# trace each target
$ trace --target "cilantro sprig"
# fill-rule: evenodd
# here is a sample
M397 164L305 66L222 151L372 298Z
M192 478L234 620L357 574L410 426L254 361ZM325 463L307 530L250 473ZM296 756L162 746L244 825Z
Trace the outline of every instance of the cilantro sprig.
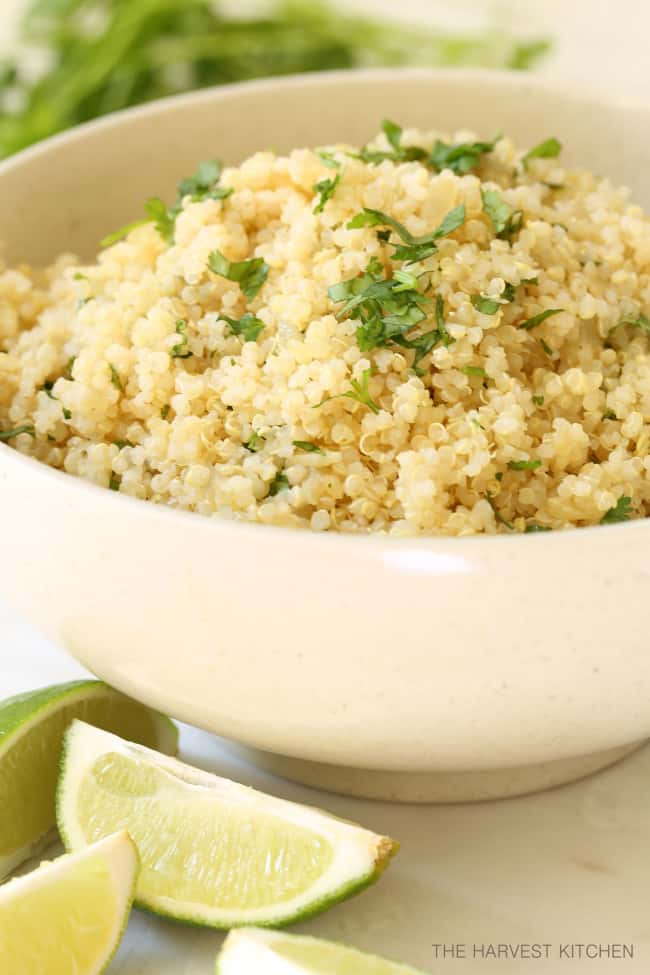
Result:
M351 388L345 392L331 397L327 397L315 406L314 409L321 407L326 403L339 398L349 398L356 401L369 408L373 413L378 414L380 411L380 407L373 399L369 391L369 381L373 371L370 367L363 371L359 380L352 378L350 381Z
M170 353L171 358L185 359L193 356L193 352L189 349L189 337L187 333L188 325L188 321L183 319L176 322L175 330L176 334L180 336L180 341L175 344Z
M519 328L529 331L538 326L548 319L564 311L564 309L548 309L544 311L520 324ZM549 353L545 347L546 354L552 354L552 349Z
M504 137L499 133L491 142L479 141L472 143L446 144L442 140L437 140L428 157L428 164L437 172L448 169L459 175L465 175L478 167L482 161L483 156L493 152L498 142Z
M422 261L436 253L438 241L456 231L465 223L466 211L463 203L450 211L445 217L437 229L429 234L418 236L412 235L403 224L381 210L365 208L348 222L347 226L349 230L369 226L379 226L391 228L402 241L401 245L392 244L395 248L393 260L411 263Z
M600 523L604 525L609 524L613 524L626 522L630 520L632 516L632 498L624 495L620 497L614 507L610 508L602 518Z
M227 323L233 335L243 338L243 342L249 342L256 341L265 327L265 323L251 313L246 313L240 319L235 319L220 313L219 317Z
M513 210L502 198L498 191L482 188L481 193L484 211L491 220L497 238L509 241L522 229L524 213L520 210Z
M256 296L267 279L269 268L264 259L260 257L238 262L232 262L227 259L220 250L216 249L209 254L208 263L210 270L216 274L239 284L242 292L249 300Z
M327 203L332 197L342 178L342 174L340 170L334 177L321 180L314 184L313 189L315 193L319 195L319 200L312 211L316 214L323 212Z
M531 149L523 157L521 161L524 169L528 169L531 162L536 159L540 159L557 158L562 151L563 145L557 138L549 138Z

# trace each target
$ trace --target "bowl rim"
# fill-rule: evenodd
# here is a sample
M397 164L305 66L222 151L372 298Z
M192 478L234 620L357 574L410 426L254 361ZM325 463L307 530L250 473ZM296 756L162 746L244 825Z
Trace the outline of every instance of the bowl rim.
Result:
M469 547L513 546L526 538L529 545L562 543L565 538L570 545L576 532L587 538L606 529L611 537L613 532L639 531L644 524L649 534L648 519L641 518L614 525L573 526L569 528L540 533L517 532L460 536L438 535L392 535L387 532L367 532L315 531L310 528L271 525L215 514L208 516L122 494L50 466L17 450L8 444L0 442L0 466L8 463L69 487L71 492L101 493L106 503L135 506L149 517L179 520L181 524L203 525L204 530L243 537L249 535L261 542L260 532L268 541L274 537L285 542L302 539L312 545L363 548L383 552L416 548L427 550L453 549L457 555L467 555ZM146 119L181 105L226 100L243 92L268 94L269 89L289 89L297 87L344 86L352 77L364 81L389 81L401 76L415 81L474 83L497 90L518 88L553 98L567 97L568 82L542 76L504 70L412 67L380 67L303 73L214 86L171 96L111 113L65 130L24 149L0 162L0 179L7 173L61 145L83 141L87 135L136 119ZM641 113L650 117L650 105L620 98L571 81L569 94L572 101L596 109L605 105L624 113Z

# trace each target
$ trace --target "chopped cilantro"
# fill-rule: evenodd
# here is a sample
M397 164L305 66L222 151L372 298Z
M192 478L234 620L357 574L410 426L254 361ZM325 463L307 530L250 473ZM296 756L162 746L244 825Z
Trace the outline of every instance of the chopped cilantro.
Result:
M624 326L631 326L639 329L645 336L650 336L650 319L645 314L641 314L637 317L629 316L624 317L619 323L610 330L610 334L617 329Z
M523 286L528 286L532 285L537 286L539 283L539 277L532 277L527 279L522 279L520 283Z
M609 409L603 414L603 420L610 420L617 421L618 418L615 412Z
M109 366L112 384L121 392L124 392L124 387L121 379L118 372L113 364L109 363Z
M111 472L109 483L109 489L113 491L119 491L121 483L121 477L117 474L115 472Z
M481 314L494 315L501 309L502 303L498 300L482 295L472 295L471 300L473 305Z
M222 171L222 162L214 159L201 162L195 174L180 181L178 185L178 200L175 206L179 207L185 197L189 195L194 203L207 199L224 199L231 195L234 190L219 185Z
M525 528L524 533L536 533L549 532L553 530L550 527L541 525L534 523L529 523Z
M244 442L243 445L249 452L255 453L260 449L265 439L260 434L255 431L253 431L248 441Z
M58 402L58 397L54 396L53 392L52 392L55 381L47 380L43 385L42 389L47 395L51 399ZM62 411L64 419L69 420L72 416L71 411L62 405Z
M498 471L495 475L497 482L501 482L503 479L503 473L502 471Z
M519 210L513 211L496 190L482 190L481 191L484 211L490 219L497 237L509 241L520 230L523 223L523 211Z
M417 146L402 146L402 139L403 130L398 124L389 120L383 120L382 129L390 145L390 150L379 150L373 149L366 145L361 150L356 156L363 161L372 164L378 164L385 160L390 160L396 162L404 162L425 159L427 154L425 150Z
M489 490L486 494L486 498L492 509L497 522L503 525L513 532L515 526L505 518L498 509L495 503L494 497Z
M438 172L448 168L461 176L480 166L483 156L494 151L496 145L503 137L499 134L490 142L482 142L454 144L447 144L438 139L428 157L428 164Z
M437 241L455 231L465 222L466 216L465 206L461 204L449 212L436 230L429 234L417 237L411 234L401 223L382 211L366 208L349 221L347 225L348 229L356 229L366 226L379 226L384 225L393 229L402 241L402 245L395 245L394 259L399 261L414 262L423 260L433 255L437 250Z
M520 324L520 328L529 331L541 324L549 318L564 311L564 309L548 309L543 312L531 318Z
M270 266L260 257L238 262L229 262L219 250L216 249L209 254L208 262L210 269L216 274L239 284L243 293L249 300L257 295L267 278Z
M173 347L170 353L170 357L184 359L191 357L193 354L188 346L189 341L189 337L187 333L188 325L187 320L181 319L176 322L175 331L180 337L180 341Z
M317 445L312 442L307 441L293 440L293 445L299 449L309 453L317 453L323 455L325 454L325 451Z
M131 441L127 440L116 440L112 442L120 450L124 449L128 447L131 448L135 446Z
M161 419L165 420L168 418L171 408L170 404L166 404L161 408L160 415Z
M5 442L22 434L28 434L35 438L35 429L33 425L29 424L25 424L9 430L0 431L0 442Z
M632 514L632 500L628 495L620 497L615 506L607 511L601 520L601 524L614 524L629 521Z
M544 395L533 395L532 399L534 403L538 406L543 406L545 401L545 399Z
M342 173L338 172L335 177L318 181L313 187L315 193L319 194L320 198L313 210L315 214L323 212L326 204L332 197L341 180Z
M332 169L341 169L341 164L335 157L333 153L325 150L316 150L317 154L325 166Z
M286 474L282 471L278 471L270 484L269 489L268 496L273 497L282 491L289 489L290 485Z
M546 343L544 339L540 338L539 341L541 346L543 350L549 357L553 357L555 351Z
M512 471L522 472L523 471L533 471L538 469L542 464L541 460L530 460L510 461L508 464L508 468Z
M117 230L101 239L100 244L100 248L108 248L127 237L131 231L146 224L152 222L148 216L131 222L121 227Z
M361 380L351 379L351 389L343 393L331 397L327 397L313 408L317 408L334 399L341 398L350 398L368 407L373 413L377 414L381 411L377 403L373 400L369 392L369 380L373 370L369 368L362 372Z
M65 371L65 378L70 381L73 381L74 378L72 373L73 373L74 364L77 357L73 355L68 361Z
M251 313L247 313L237 320L220 313L219 317L227 323L231 330L232 334L243 338L244 342L256 341L265 327L265 323Z
M88 281L89 279L86 275L81 272L78 271L73 274L73 280L82 281Z
M525 169L528 169L530 162L535 159L557 158L560 154L562 150L562 144L555 138L550 138L531 149L522 159L522 163Z
M461 372L465 375L469 377L476 377L486 379L490 378L486 372L484 368L481 367L468 365L461 368Z

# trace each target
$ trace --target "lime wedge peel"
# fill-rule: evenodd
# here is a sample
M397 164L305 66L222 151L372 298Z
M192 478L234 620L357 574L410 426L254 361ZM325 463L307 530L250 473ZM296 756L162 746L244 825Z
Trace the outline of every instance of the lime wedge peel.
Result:
M165 717L126 697L102 682L91 680L52 686L14 697L0 703L0 793L1 799L0 830L0 881L23 862L43 850L55 833L55 793L64 731L75 717L80 717L172 754L177 752L178 732L174 724Z
M122 938L132 906L139 863L136 848L126 832L121 832L87 848L79 854L63 856L25 876L9 881L0 888L0 972L18 975L41 975L45 972L81 975L98 975L106 969Z
M302 920L364 889L378 878L398 847L394 841L315 809L284 801L191 767L76 720L66 734L57 802L58 827L68 850L75 851L119 828L127 828L139 850L142 863L135 903L151 911L178 920L221 929L249 925L276 927Z
M245 931L234 931L227 937L216 964L216 975L250 975L257 972L266 975L425 975L412 968L342 945L309 937L290 935L280 932L249 929Z

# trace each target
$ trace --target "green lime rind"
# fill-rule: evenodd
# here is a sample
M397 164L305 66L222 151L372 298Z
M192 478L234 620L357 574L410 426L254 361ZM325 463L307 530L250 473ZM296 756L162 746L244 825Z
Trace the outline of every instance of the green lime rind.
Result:
M253 929L234 931L227 938L216 960L215 975L248 975L253 970L260 971L271 970L277 975L362 975L425 975L420 970L371 954L365 953L345 944L308 937Z
M397 842L315 810L285 802L168 759L76 722L66 734L57 797L57 819L59 831L67 850L75 851L120 826L127 829L140 849L143 864L135 904L150 913L188 925L224 930L236 927L279 928L310 918L357 894L376 882L398 849ZM292 865L290 875L282 874L283 882L259 870L259 861L275 854L281 848ZM324 860L309 861L305 875L302 856L304 830L328 849ZM246 878L246 892L242 901L230 878L239 875ZM186 863L194 865L193 873L187 873Z
M55 797L63 734L72 719L82 717L105 728L130 733L134 738L171 754L178 753L178 732L176 726L167 718L134 701L99 680L83 680L48 687L15 696L0 703L0 790L3 814L0 818L0 880L47 845L56 828Z

